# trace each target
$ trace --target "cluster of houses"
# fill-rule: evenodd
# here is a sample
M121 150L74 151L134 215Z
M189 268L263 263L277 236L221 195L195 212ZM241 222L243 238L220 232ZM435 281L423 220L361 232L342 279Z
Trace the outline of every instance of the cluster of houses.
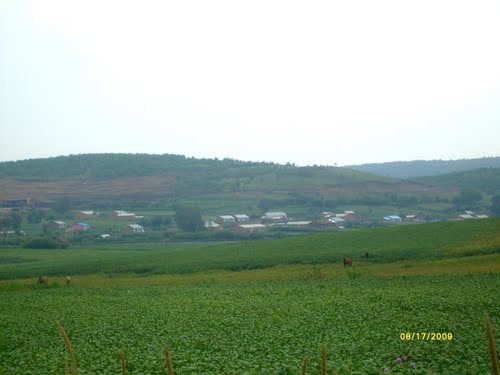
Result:
M400 222L404 221L413 222L421 222L426 221L419 215L410 214L402 216L396 215L390 215L382 217L384 220L390 222ZM456 217L450 220L460 220L481 219L488 218L488 215L480 214L476 214L472 211L464 211L464 213L460 214Z
M352 211L343 211L342 213L322 212L322 219L303 221L297 221L289 217L285 212L277 211L266 212L257 222L250 222L249 216L244 214L226 215L217 216L214 220L205 221L205 228L212 231L223 230L230 230L240 232L251 232L264 230L270 227L287 227L291 228L308 227L314 227L319 228L332 227L343 228L343 224L347 221L355 220L355 213Z
M49 223L48 222L47 229L52 230L64 230L67 232L84 231L89 229L90 225L84 222L79 222L69 226L65 222L61 221L53 221Z
M293 228L305 227L328 228L336 228L343 229L346 222L352 222L361 220L354 211L348 210L340 212L321 212L321 219L305 221L297 221L292 219L284 212L277 211L267 212L261 217L259 222L250 222L249 216L241 214L233 215L221 215L212 220L205 222L205 228L212 231L221 230L229 230L243 232L251 232L263 230L269 227L278 226ZM381 218L385 221L394 223L401 222L424 222L425 218L420 215L413 214L401 215L388 215ZM463 220L487 218L487 215L477 214L471 211L466 211L453 220Z
M222 230L226 229L230 229L235 231L246 232L251 232L258 231L266 229L266 226L260 223L250 223L250 219L248 215L242 214L236 214L234 215L222 215L218 216L213 220L205 221L205 229L212 231Z
M144 218L144 216L139 216L134 213L132 213L122 210L115 210L104 218L115 220L140 220ZM94 211L78 211L75 216L79 219L96 219L103 218L98 212Z
M336 228L343 229L346 222L350 222L360 220L354 212L349 210L340 212L321 212L321 217L315 220L299 221L289 217L285 212L277 211L266 212L260 219L251 220L249 216L244 214L220 215L210 220L205 221L205 229L209 231L214 231L229 230L237 232L245 232L249 233L265 230L270 227L307 228L307 227L324 228ZM84 231L89 230L90 226L87 222L82 221L69 225L62 221L54 220L47 225L48 230L71 232ZM107 219L114 220L133 221L142 219L145 216L139 216L134 213L130 213L122 210L117 210L104 217ZM388 215L383 217L383 221L392 222L415 221L420 220L418 215L407 215L403 216L395 215ZM135 223L131 224L126 224L121 227L121 231L125 233L144 233L144 227L138 224ZM79 219L92 219L105 218L97 212L92 211L80 211L74 215ZM453 220L466 220L487 218L487 215L477 214L471 211L466 211ZM102 238L109 238L110 234L102 234Z
M75 217L79 219L94 219L105 218L113 220L133 221L143 219L145 216L139 216L134 213L130 213L123 210L114 210L111 214L104 217L95 211L80 211L75 214ZM90 228L90 224L83 222L79 222L69 226L66 222L56 220L48 223L47 228L54 231L61 231L63 230L67 232L85 231ZM144 233L144 228L138 224L124 224L121 229L124 233ZM110 234L102 234L101 238L109 238Z

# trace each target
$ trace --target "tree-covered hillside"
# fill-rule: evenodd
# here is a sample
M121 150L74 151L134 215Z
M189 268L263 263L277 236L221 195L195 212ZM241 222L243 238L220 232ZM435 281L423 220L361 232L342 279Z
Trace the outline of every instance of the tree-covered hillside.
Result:
M469 171L453 173L445 175L422 177L413 179L413 181L429 185L438 186L455 186L462 189L475 189L492 195L495 194L500 194L500 168L483 168Z
M484 158L453 160L427 160L401 161L345 166L348 168L356 170L379 175L405 179L427 176L434 176L483 168L500 168L500 157L486 157Z
M34 181L87 180L93 181L103 179L155 176L169 176L175 179L174 189L180 192L194 192L255 191L288 190L300 191L317 190L339 185L367 182L395 183L397 180L342 168L324 166L300 167L289 164L284 165L260 162L246 162L229 159L203 159L189 158L180 155L118 154L83 154L41 159L37 159L0 163L0 178Z
M0 163L0 178L10 178L32 180L76 179L81 178L106 178L157 175L188 171L193 173L216 169L238 168L242 167L254 169L259 168L269 168L275 165L271 163L262 163L244 162L231 159L203 159L189 158L181 155L165 154L161 155L145 154L87 154L63 156L7 162Z

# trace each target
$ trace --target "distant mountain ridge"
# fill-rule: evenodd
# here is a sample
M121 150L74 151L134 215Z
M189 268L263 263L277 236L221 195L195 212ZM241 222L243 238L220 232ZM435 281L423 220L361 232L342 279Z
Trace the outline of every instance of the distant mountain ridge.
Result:
M404 161L398 161L382 163L373 163L357 165L344 166L346 168L378 175L404 179L410 179L420 177L436 176L484 168L500 168L500 157L486 157L482 158L453 160L426 160Z

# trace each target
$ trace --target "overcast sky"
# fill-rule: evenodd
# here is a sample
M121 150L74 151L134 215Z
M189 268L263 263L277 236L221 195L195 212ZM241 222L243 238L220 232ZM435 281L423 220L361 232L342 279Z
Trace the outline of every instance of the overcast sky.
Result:
M341 165L416 159L457 159L500 155L500 2L496 0L438 0L258 1L217 0L139 1L0 0L0 161L96 152L171 153L190 156L287 163Z

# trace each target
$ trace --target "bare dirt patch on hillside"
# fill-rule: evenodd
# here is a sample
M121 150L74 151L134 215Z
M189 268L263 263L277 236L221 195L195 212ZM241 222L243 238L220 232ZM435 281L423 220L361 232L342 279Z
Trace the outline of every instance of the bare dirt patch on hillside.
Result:
M51 181L26 181L11 179L0 179L0 199L32 198L39 200L49 200L61 197L70 197L74 199L89 199L113 197L130 198L135 198L158 197L165 196L172 192L175 181L175 176L171 175L163 175L159 176L125 177L99 180L83 179L70 179Z

